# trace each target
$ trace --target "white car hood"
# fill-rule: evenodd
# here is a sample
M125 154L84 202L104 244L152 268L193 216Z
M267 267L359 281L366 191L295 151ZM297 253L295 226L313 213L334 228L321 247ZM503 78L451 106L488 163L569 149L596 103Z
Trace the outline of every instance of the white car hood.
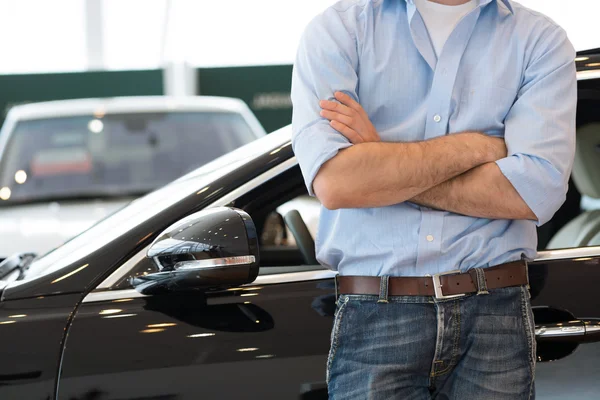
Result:
M42 255L60 245L69 239L85 230L98 221L129 203L133 198L113 200L88 200L72 202L58 202L8 206L0 207L0 259L5 258L17 252L32 252Z

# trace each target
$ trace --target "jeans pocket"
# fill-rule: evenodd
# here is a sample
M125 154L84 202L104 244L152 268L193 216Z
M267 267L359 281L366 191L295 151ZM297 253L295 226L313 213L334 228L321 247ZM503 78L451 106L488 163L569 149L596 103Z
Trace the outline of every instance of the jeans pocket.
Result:
M326 374L326 382L329 383L330 377L331 369L335 356L336 351L338 346L340 333L340 328L345 309L349 301L349 297L345 296L340 296L338 300L338 306L335 313L334 322L331 334L330 343L330 348L327 361Z
M521 300L523 324L528 344L529 359L531 379L530 398L532 398L533 390L533 383L535 378L536 354L535 322L530 300L530 294L529 289L525 286L521 286Z

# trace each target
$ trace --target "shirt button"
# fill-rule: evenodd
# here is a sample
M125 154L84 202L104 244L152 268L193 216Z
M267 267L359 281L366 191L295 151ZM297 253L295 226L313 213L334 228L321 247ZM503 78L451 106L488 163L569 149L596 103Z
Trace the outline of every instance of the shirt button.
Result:
M426 238L426 239L428 242L432 242L434 239L435 238L431 235L427 235Z
M437 123L439 123L441 120L441 116L437 114L433 117L433 120Z

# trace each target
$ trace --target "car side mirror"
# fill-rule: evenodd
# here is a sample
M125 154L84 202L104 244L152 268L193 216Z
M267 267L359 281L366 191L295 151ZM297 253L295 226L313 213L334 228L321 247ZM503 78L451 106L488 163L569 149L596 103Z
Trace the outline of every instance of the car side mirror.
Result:
M161 294L171 292L205 291L209 289L220 289L252 282L257 278L259 266L259 255L256 229L250 216L240 209L220 207L204 210L193 214L168 227L150 246L147 255L158 267L159 272L133 278L131 282L135 289L142 294Z

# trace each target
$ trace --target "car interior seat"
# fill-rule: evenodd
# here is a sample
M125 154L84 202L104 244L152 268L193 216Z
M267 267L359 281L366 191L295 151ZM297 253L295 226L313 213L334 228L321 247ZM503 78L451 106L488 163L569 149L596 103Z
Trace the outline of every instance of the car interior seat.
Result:
M575 185L582 196L587 196L594 199L600 199L600 123L590 123L577 128L575 158L572 175ZM551 239L546 247L549 249L566 248L596 245L600 245L600 210L586 210L561 228Z
M296 241L298 248L302 254L305 264L310 265L318 265L315 252L315 242L306 224L297 210L291 210L285 214L284 219L287 226L290 230Z

